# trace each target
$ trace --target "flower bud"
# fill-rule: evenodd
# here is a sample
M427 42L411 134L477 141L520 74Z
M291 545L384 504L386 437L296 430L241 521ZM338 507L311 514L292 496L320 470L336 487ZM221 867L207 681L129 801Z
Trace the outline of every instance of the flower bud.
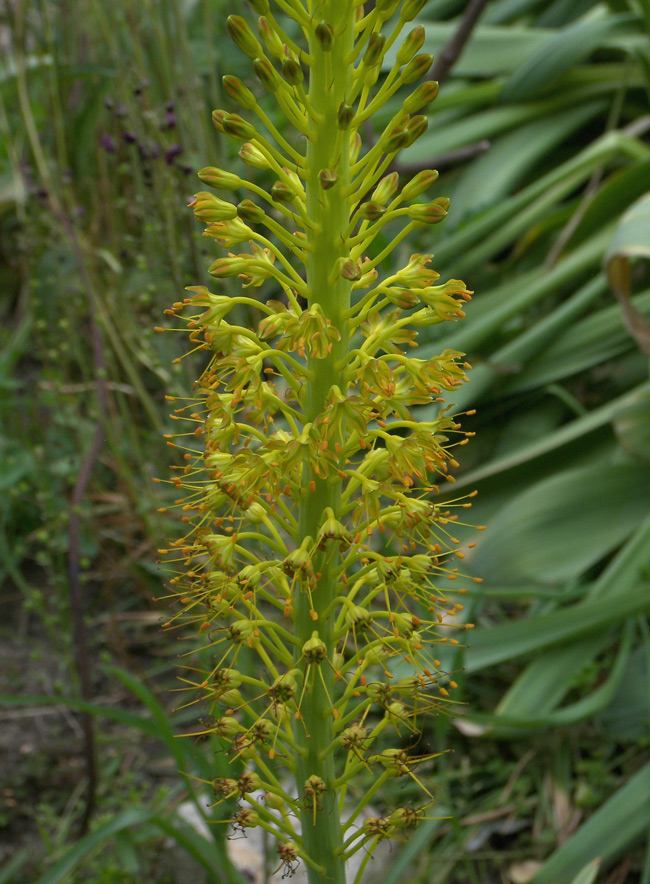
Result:
M329 169L321 169L318 176L321 187L325 190L329 190L337 183L338 179L337 173Z
M376 221L384 215L386 211L385 207L374 201L369 201L361 205L359 211L359 217L365 220L368 220L372 222Z
M284 53L284 43L272 25L263 15L258 21L258 32L264 41L270 52L278 58L282 57Z
M394 286L390 286L383 290L383 292L390 302L402 309L409 309L415 307L419 302L419 296L409 289Z
M262 223L266 220L266 215L263 209L257 205L250 199L245 199L238 204L236 208L239 217L246 222L251 223Z
M403 112L411 114L416 112L435 99L439 90L439 85L437 81L425 81L417 87L415 91L405 99L402 106Z
M206 167L197 173L201 181L217 189L234 190L242 186L244 182L239 176L215 167Z
M448 198L439 198L429 203L424 204L418 203L410 207L407 214L410 219L425 224L434 224L443 220L447 213L450 202Z
M338 110L337 119L338 127L343 130L347 130L350 126L354 118L355 114L353 107L344 103L341 103Z
M404 68L401 75L401 79L404 84L409 84L423 78L430 68L433 62L433 56L428 54L421 54L414 57L410 63Z
M435 170L423 170L416 175L403 187L401 195L405 201L409 201L418 197L432 185L438 177L438 172Z
M282 63L282 71L284 79L291 85L296 86L303 82L304 76L302 68L298 61L292 58L286 58Z
M395 126L389 133L385 133L380 140L383 142L384 151L389 154L394 153L406 146L409 142L409 133L406 127L402 126Z
M412 21L421 11L426 4L427 0L406 0L400 14L401 20L405 22Z
M428 118L423 115L418 115L409 119L407 126L408 138L407 147L410 146L424 134L428 128Z
M362 271L361 262L351 258L347 258L341 264L341 275L346 279L352 281L359 280L362 275Z
M377 0L376 4L376 8L382 19L385 20L391 17L395 11L401 0Z
M200 192L194 196L188 205L193 208L195 216L200 220L207 223L232 219L237 216L237 211L234 205L215 196L207 192Z
M225 110L219 109L213 110L211 116L213 124L219 132L224 133L223 120L229 115Z
M264 170L271 168L269 162L261 151L254 144L247 142L239 149L239 156L246 165L259 169Z
M370 38L363 57L362 62L368 68L373 67L382 61L386 39L382 34L373 33Z
M229 75L222 76L222 81L225 91L229 96L243 107L247 109L252 109L258 104L255 97L251 90L246 87L239 77Z
M289 204L293 201L295 194L284 182L278 181L272 186L270 194L274 202L282 204Z
M374 191L372 195L372 201L382 206L386 205L392 198L395 194L399 185L399 173L393 172L381 179Z
M256 58L263 55L263 49L246 22L241 16L231 15L226 19L226 24L230 35L234 43L247 55L252 59Z
M244 256L235 256L237 257L219 258L208 268L208 273L217 278L222 278L235 277L244 272L248 269L251 259Z
M273 94L281 87L281 79L273 66L265 56L261 58L256 58L253 62L253 70L265 89Z
M332 25L322 20L315 28L315 35L320 44L324 52L330 52L333 39L333 30Z
M350 165L353 165L357 160L361 150L362 144L362 140L360 135L358 132L354 132L351 139L349 149L349 159Z
M265 15L269 13L270 9L269 0L247 0L255 12L260 15Z
M237 114L229 114L222 119L223 130L226 134L240 140L247 140L255 137L257 133L254 127Z
M396 58L397 63L401 66L408 64L420 50L424 44L425 34L425 30L423 26L418 26L410 32L401 45L397 53Z

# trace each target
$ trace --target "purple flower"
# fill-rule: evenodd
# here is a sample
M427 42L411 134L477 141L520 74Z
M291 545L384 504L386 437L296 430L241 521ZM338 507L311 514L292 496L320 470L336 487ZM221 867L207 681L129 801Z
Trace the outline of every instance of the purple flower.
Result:
M116 151L116 146L114 141L112 137L107 134L103 134L100 139L100 145L104 148L107 153L114 154Z
M129 131L125 131L122 135L123 140L127 143L133 144L137 142L137 137L134 132Z
M165 160L168 165L171 165L174 161L183 151L182 145L175 144L166 151L165 156Z
M175 128L176 124L176 117L174 113L168 112L165 118L165 128L171 130Z

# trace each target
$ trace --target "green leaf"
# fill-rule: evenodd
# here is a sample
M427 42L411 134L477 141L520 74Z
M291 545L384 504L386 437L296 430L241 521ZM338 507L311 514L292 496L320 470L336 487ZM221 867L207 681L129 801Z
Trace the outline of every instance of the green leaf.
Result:
M622 682L612 701L598 718L598 724L605 738L610 741L631 741L644 739L650 730L650 672L645 648L638 648L631 656Z
M556 884L578 874L587 863L599 859L607 863L629 851L634 844L645 836L650 826L650 764L647 764L586 821L545 863L530 884Z
M559 583L573 578L604 558L630 535L647 512L650 483L650 467L616 465L605 471L600 467L589 467L565 472L547 479L518 495L492 519L489 528L489 540L482 539L472 560L472 569L491 583L517 583L536 580L543 584Z
M604 633L627 619L650 609L650 585L639 584L633 596L619 599L614 606L610 598L589 600L555 610L551 612L488 628L479 628L473 631L466 657L466 671L481 670L497 663L546 648L569 644L588 635L600 632Z
M593 884L598 874L600 867L600 860L593 860L586 865L571 882L571 884Z
M116 833L141 824L152 819L154 815L152 811L141 808L130 808L119 813L112 819L86 835L74 844L65 854L36 884L59 884L86 856L106 842Z
M529 100L548 91L565 72L588 57L591 53L614 37L633 33L638 27L638 19L632 15L620 15L597 19L584 19L556 34L524 61L506 83L503 88L502 100L511 102Z

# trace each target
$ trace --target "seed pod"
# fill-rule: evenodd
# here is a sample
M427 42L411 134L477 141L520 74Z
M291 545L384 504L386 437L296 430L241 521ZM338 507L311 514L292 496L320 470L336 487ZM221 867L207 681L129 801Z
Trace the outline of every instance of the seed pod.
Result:
M423 78L430 68L433 62L433 56L428 54L422 54L414 57L410 63L404 68L401 75L401 79L404 84L409 84L417 81Z
M308 663L319 664L327 657L327 649L324 643L318 636L318 632L314 631L311 638L303 644L302 653Z
M266 218L264 210L249 199L245 199L236 206L238 216L247 223L263 223Z
M383 57L386 40L385 36L381 34L373 33L370 38L361 62L368 68L373 67L381 62Z
M232 173L213 167L206 167L197 173L199 178L205 183L217 189L234 190L242 186L244 183L240 177Z
M241 16L232 15L228 17L226 22L229 33L234 43L247 55L252 59L256 58L263 55L263 50L261 45L254 35L247 23Z
M257 133L254 127L237 114L229 114L222 120L223 130L226 134L240 140L247 140L255 137Z
M409 201L418 197L434 183L438 177L438 172L435 170L422 170L402 188L402 197L405 201Z
M337 183L338 179L337 173L329 169L321 169L318 176L321 187L325 190L329 190Z
M253 68L256 75L264 87L268 92L275 93L281 87L281 79L273 66L265 56L261 58L256 58L253 62Z
M418 26L410 32L401 45L397 53L396 58L397 63L401 66L408 64L420 50L424 44L425 36L425 30L423 26Z
M229 75L222 76L222 83L227 94L243 107L247 109L252 109L256 106L257 102L254 95L251 90L246 87L239 77Z
M424 107L436 98L439 90L439 85L437 81L425 81L419 85L415 91L404 100L402 107L405 113L412 114Z
M333 30L332 25L322 20L315 28L315 35L320 44L324 52L330 52L333 39Z
M289 57L282 62L282 71L284 78L289 85L297 86L303 81L304 77L302 68L298 61Z

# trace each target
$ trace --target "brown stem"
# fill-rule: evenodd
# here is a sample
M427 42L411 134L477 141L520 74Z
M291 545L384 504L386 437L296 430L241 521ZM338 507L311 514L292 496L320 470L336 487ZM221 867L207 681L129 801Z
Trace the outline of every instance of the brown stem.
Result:
M456 31L437 56L427 78L442 83L460 56L464 47L477 23L480 16L489 0L471 0L466 9Z

